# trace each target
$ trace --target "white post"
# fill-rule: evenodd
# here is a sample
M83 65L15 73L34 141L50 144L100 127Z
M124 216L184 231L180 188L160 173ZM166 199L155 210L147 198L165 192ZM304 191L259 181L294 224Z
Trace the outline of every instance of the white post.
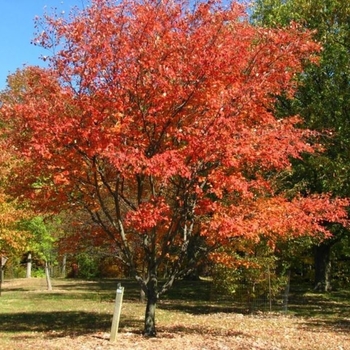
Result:
M27 263L26 278L31 278L32 261L32 256L31 252L29 252L27 258Z
M116 291L116 296L114 312L113 317L111 330L110 339L111 342L115 342L117 337L118 330L120 317L122 304L124 289L125 288L120 286L122 285L119 285Z

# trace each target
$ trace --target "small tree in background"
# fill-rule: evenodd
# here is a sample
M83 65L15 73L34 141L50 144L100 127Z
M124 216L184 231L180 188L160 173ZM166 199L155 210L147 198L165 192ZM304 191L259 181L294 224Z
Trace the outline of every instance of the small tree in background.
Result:
M250 312L256 311L256 308L263 307L272 311L272 305L277 298L281 299L289 281L288 264L277 256L274 250L263 241L257 244L249 241L243 242L231 250L225 250L226 258L220 262L215 264L213 270L213 290L220 295L232 297L233 301L246 305ZM214 261L221 260L216 258L214 253ZM220 256L224 254L219 252ZM265 306L269 303L269 307Z
M30 251L31 256L35 256L35 258L44 262L44 270L46 278L48 291L52 289L50 274L50 266L56 259L56 253L54 247L54 243L56 239L54 234L51 229L49 223L45 221L43 217L38 216L26 221L21 224L27 231L31 232L32 237L27 243L28 250Z

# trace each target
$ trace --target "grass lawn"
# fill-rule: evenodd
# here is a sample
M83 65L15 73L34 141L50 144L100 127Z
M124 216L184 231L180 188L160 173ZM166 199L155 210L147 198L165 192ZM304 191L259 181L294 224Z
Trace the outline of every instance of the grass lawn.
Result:
M146 339L141 335L145 305L138 301L139 289L135 283L127 280L121 282L125 289L117 343L108 342L114 304L116 280L90 281L59 279L53 280L53 291L47 291L45 279L27 279L8 280L3 283L0 301L0 349L8 350L15 349L57 349L61 350L74 349L95 350L99 349L188 350L202 349L211 350L275 350L279 349L326 350L343 350L350 349L350 293L346 291L324 295L309 293L299 293L291 297L288 314L276 313L243 314L233 302L216 302L211 295L210 281L189 282L182 281L165 297L159 303L156 314L158 335L153 339Z

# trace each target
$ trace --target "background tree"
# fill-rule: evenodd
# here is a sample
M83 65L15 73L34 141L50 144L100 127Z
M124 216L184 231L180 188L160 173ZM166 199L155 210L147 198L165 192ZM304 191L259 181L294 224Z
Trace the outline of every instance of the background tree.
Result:
M54 243L56 239L54 233L50 224L48 220L45 221L43 217L37 216L32 218L21 223L21 226L31 233L31 239L27 240L27 248L30 252L33 259L34 255L36 259L43 261L43 264L47 285L48 290L52 290L52 287L50 273L50 266L56 259L56 252L54 248Z
M350 86L350 3L342 0L319 0L310 2L305 0L257 0L253 17L258 25L263 25L267 27L289 26L291 21L296 21L303 27L314 31L313 38L322 44L322 50L320 54L320 61L318 65L306 65L304 73L299 76L300 85L293 100L279 98L279 115L299 114L304 118L306 127L322 132L322 143L326 150L321 154L306 155L301 162L295 162L293 176L287 180L297 192L310 193L332 193L336 196L349 197L350 193L350 185L348 177L350 166L349 150L350 144L350 114L349 110ZM333 237L318 243L314 247L315 269L315 285L318 289L328 291L331 287L330 279L332 247L341 242L347 245L349 231L338 225L332 225Z
M0 146L2 151L0 155L0 257L1 261L0 266L0 294L1 296L2 281L4 280L5 272L5 266L13 264L16 257L18 258L21 256L25 249L27 241L30 237L30 233L28 231L22 230L19 224L20 221L30 216L30 212L27 206L22 204L12 196L5 192L6 185L8 184L8 178L17 160L13 156L6 146L6 141L3 137L2 132L3 127L0 122Z
M159 296L170 288L176 278L188 272L201 257L207 258L209 251L243 238L257 241L262 237L271 242L282 236L328 234L321 224L324 220L344 223L346 200L331 200L326 196L296 197L291 200L282 193L277 194L274 187L276 173L290 168L290 157L300 157L301 152L312 152L310 132L298 128L299 118L276 119L273 112L277 95L291 95L296 87L294 75L302 69L302 61L312 59L318 48L307 32L301 32L294 26L281 30L258 28L249 24L243 7L235 3L205 2L192 5L178 1L130 1L95 0L88 8L67 18L45 16L43 30L35 42L49 48L57 44L56 54L50 58L50 68L45 70L32 67L18 73L22 82L21 89L9 89L0 114L8 127L8 142L14 145L25 162L17 168L13 191L28 198L39 208L47 211L85 209L93 221L115 246L115 254L140 283L147 297L144 333L150 336L155 335L155 308ZM158 269L165 265L169 266L167 278L163 286L158 286Z
M21 229L19 224L22 219L30 217L30 212L26 206L22 204L22 206L16 199L5 192L5 189L8 184L9 177L12 172L16 162L17 162L9 150L7 150L6 143L1 134L2 128L0 123L0 146L2 151L0 155L0 256L5 256L8 258L15 255L21 255L26 246L27 240L30 236L29 232Z

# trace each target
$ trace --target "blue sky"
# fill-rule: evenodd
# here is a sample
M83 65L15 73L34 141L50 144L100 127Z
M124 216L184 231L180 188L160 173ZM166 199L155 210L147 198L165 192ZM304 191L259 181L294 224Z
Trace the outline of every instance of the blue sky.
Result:
M59 12L64 11L68 13L72 7L77 6L82 7L83 4L87 5L90 1L86 0L16 0L12 1L8 0L0 0L0 91L6 87L6 79L9 74L15 72L16 68L21 68L25 65L39 65L43 66L45 64L38 58L42 55L48 55L44 50L31 44L35 32L34 23L35 16L41 16L46 12L51 13L53 8L57 8Z

